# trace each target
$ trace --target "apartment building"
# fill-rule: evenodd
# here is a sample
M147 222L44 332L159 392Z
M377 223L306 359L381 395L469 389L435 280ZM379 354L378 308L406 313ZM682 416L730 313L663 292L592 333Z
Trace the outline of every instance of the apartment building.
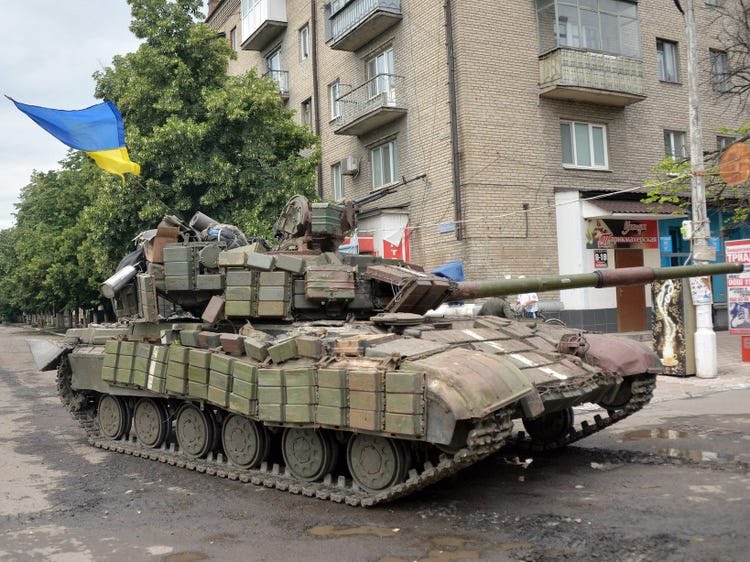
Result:
M687 154L688 102L684 19L672 3L661 0L271 0L210 0L207 24L224 33L239 56L229 64L231 74L255 68L275 80L286 105L322 139L319 191L326 200L359 199L403 180L425 175L364 208L358 225L361 246L386 257L400 257L432 267L461 259L468 278L587 272L596 268L669 264L687 255L672 207L652 208L640 203L643 181L651 176L652 166L667 154L678 158ZM704 148L732 141L717 130L736 127L750 117L719 96L728 63L720 41L714 0L696 2L701 60L701 94ZM563 318L576 325L604 331L646 329L650 296L644 287L621 289L584 289L542 296L563 301ZM713 219L717 238L721 217Z

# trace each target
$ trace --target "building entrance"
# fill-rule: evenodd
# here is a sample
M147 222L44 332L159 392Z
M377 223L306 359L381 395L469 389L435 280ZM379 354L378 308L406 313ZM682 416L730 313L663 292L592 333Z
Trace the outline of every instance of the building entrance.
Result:
M617 322L618 332L643 331L647 329L647 324L645 290L644 286L625 286L616 288ZM637 249L615 249L615 267L618 268L643 266L643 250Z

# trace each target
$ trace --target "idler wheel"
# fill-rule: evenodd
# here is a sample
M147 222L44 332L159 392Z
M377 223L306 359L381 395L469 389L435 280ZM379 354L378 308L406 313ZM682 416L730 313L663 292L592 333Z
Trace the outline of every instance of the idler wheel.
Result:
M235 465L242 468L255 468L268 458L270 450L271 440L266 427L241 415L232 414L225 419L222 430L222 441L223 449L228 459Z
M133 415L133 430L139 442L148 447L154 448L158 448L165 442L169 435L171 430L171 423L165 406L159 401L154 400L150 398L142 398L136 404Z
M100 398L97 411L97 417L102 434L109 439L117 440L124 436L129 429L130 421L129 413L125 402L119 397L105 394Z
M306 481L313 481L318 480L331 471L335 465L338 457L338 449L330 433L323 430L292 428L287 428L284 432L282 440L282 454L286 467L296 478Z
M176 428L177 440L182 451L188 456L196 459L204 457L215 447L217 434L215 418L211 410L207 409L202 410L189 402L180 407L176 416Z
M628 404L632 397L632 378L624 380L614 396L606 401L600 401L598 405L608 410L616 410L622 408Z
M567 436L570 432L573 426L574 413L572 408L568 408L560 411L553 412L532 420L524 419L523 422L524 427L528 433L533 439L547 443L553 443Z
M361 488L375 492L383 490L401 482L405 479L410 463L410 455L408 449L402 442L384 437L360 434L352 434L347 447L347 459L348 467L353 478Z

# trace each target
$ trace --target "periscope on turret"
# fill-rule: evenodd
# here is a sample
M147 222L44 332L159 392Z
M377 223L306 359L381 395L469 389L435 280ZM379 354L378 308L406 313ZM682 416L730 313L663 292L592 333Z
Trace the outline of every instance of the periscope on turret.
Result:
M370 506L412 493L509 446L543 449L563 447L639 411L650 399L661 365L655 353L637 342L536 321L524 322L500 315L452 318L423 316L444 302L527 292L649 283L653 280L738 272L742 264L718 264L659 269L631 268L584 274L454 282L402 261L338 253L346 233L355 227L359 202L313 203L298 195L289 201L275 225L277 238L273 245L198 213L187 223L168 215L154 230L138 237L138 247L100 287L103 296L112 300L118 323L68 331L59 351L38 348L40 368L57 368L60 397L95 446L220 476L347 504ZM578 420L572 407L589 403L598 404L603 411L592 420Z

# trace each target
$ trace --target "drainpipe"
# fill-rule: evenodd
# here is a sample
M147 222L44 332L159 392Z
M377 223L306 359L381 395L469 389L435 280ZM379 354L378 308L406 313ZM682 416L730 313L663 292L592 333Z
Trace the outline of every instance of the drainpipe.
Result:
M312 50L311 54L312 60L313 98L314 124L314 133L320 138L321 134L320 115L318 63L318 43L317 20L317 5L316 0L311 0L311 23L310 21ZM318 195L322 200L323 194L322 152L322 142L321 145L321 161L317 166L317 191Z
M455 235L457 240L463 240L463 217L461 193L461 176L459 156L457 111L457 99L455 77L455 59L453 33L452 11L450 0L445 0L444 4L446 35L446 42L448 73L448 84L451 140L452 150L452 175L454 202Z

